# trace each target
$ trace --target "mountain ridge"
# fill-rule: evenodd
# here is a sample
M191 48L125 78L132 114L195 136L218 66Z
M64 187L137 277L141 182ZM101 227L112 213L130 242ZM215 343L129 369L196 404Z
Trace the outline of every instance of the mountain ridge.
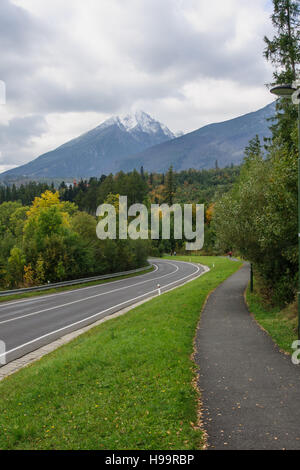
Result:
M38 157L30 162L2 173L0 179L15 177L29 177L33 178L44 177L70 177L79 178L119 171L118 160L136 153L157 144L176 137L165 125L154 119L148 114L142 111L138 111L133 114L122 117L116 116L108 119L95 128L63 144L57 148ZM126 118L128 126L125 128ZM128 125L131 119L131 126Z
M9 180L16 178L82 178L104 174L115 173L119 171L131 171L142 166L149 172L164 172L172 165L176 171L192 168L201 169L214 167L216 160L221 168L231 164L240 164L243 158L244 150L248 143L256 134L262 139L271 135L268 121L275 113L275 101L259 110L222 122L210 124L178 137L164 125L143 111L139 111L123 116L113 116L91 130L28 163L0 174L0 180Z
M142 152L123 161L124 170L128 171L135 167L145 166L143 167L151 172L164 172L172 165L175 171L179 171L191 168L200 169L206 169L214 167L217 160L220 167L224 167L233 164L239 164L242 162L245 148L251 139L258 135L262 143L264 137L269 138L271 135L269 120L275 115L275 101L259 110L228 120L217 123L209 124L177 138L171 141L157 145Z

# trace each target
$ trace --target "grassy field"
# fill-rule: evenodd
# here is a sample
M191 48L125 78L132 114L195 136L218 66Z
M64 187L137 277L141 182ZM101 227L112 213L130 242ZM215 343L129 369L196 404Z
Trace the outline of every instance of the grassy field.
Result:
M297 308L296 304L292 304L283 309L271 307L264 299L261 291L259 282L256 278L254 292L250 293L250 288L247 289L246 296L247 303L250 311L254 316L257 321L269 334L277 345L283 350L291 354L294 351L291 347L293 341L297 339Z
M150 272L154 270L153 266L149 267L144 270L139 272L107 279L95 281L87 282L79 284L71 285L63 287L58 287L50 289L45 290L28 292L26 293L14 294L0 297L0 303L9 301L41 296L48 295L61 292L74 290L90 286L103 284L127 278L134 277Z
M203 444L203 435L197 424L197 411L198 395L192 384L195 374L195 367L192 361L193 341L201 310L208 294L219 284L239 268L240 264L223 258L205 257L193 257L192 261L202 263L212 268L210 272L184 286L155 298L122 316L98 326L30 366L0 382L0 449L104 449L111 450L134 449L200 449ZM176 257L180 260L186 260L190 258Z

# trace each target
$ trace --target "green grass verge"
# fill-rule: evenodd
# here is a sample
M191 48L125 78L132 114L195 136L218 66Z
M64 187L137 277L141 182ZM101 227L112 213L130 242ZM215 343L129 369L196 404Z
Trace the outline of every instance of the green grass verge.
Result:
M66 291L70 291L86 287L103 284L137 276L151 272L155 269L152 265L150 268L146 268L142 272L134 273L127 275L120 276L103 280L87 282L79 284L66 286L64 287L59 287L51 289L46 290L36 291L25 293L16 294L5 296L0 297L0 303L9 301L29 298L43 296Z
M202 431L196 427L198 396L192 385L195 374L195 366L192 361L193 340L202 307L208 294L219 284L238 269L240 265L226 259L210 257L193 257L193 261L205 264L212 268L210 272L186 285L157 297L122 316L102 324L26 368L0 382L0 449L102 449L111 450L134 449L200 449L203 443ZM176 257L182 261L188 258Z
M293 341L297 339L297 307L294 303L282 310L279 308L270 306L263 298L259 281L255 279L255 286L253 294L250 290L249 286L246 293L246 298L249 310L254 316L256 320L268 333L279 347L284 351L291 354L295 351L291 347Z

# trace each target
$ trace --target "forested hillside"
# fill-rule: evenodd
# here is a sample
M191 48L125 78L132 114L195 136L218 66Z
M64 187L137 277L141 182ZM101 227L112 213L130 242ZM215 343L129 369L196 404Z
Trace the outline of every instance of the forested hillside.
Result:
M98 240L96 236L96 208L104 202L114 202L118 195L128 195L128 206L137 203L145 203L148 207L152 203L204 203L206 208L206 249L213 249L212 239L209 234L209 227L213 205L220 195L229 190L239 174L239 166L230 168L198 171L192 170L175 174L171 167L167 174L147 174L141 168L140 172L122 173L83 180L70 184L61 183L58 189L51 185L33 182L18 186L0 186L0 284L2 288L34 285L52 281L56 281L129 269L145 265L148 253L159 256L165 252L184 250L184 241L175 241L172 233L171 240L161 240L150 242L124 240Z

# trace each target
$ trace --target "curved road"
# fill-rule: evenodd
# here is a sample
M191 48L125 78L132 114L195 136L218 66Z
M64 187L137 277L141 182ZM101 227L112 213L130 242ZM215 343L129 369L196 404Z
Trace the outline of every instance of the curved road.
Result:
M7 363L39 348L69 333L101 319L144 299L158 294L158 283L164 292L201 275L203 268L195 264L177 261L173 260L151 260L155 270L147 274L80 289L21 300L8 302L0 304L0 341L4 341L6 346L6 359Z

